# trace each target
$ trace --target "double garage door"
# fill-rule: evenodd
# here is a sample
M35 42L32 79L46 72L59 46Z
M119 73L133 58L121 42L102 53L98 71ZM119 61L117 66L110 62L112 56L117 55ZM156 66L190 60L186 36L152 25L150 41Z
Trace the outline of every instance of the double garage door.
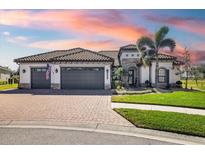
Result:
M61 89L104 89L104 68L96 67L95 69L94 67L90 68L76 67L75 68L71 67L65 67L61 68ZM31 87L35 89L50 89L51 86L50 77L47 81L46 76L46 68L32 68L31 71Z
M61 68L61 88L64 89L104 89L104 68L86 68L80 67L76 68L70 67L64 67L66 68Z

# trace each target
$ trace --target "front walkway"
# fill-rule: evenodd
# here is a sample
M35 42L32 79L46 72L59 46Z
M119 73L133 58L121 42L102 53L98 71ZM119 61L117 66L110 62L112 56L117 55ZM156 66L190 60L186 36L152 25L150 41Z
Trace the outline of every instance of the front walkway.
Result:
M112 108L124 108L133 109L148 110L165 111L170 112L174 112L190 114L203 115L205 116L205 110L201 109L197 109L181 107L164 106L160 105L150 105L136 104L120 103L112 103Z

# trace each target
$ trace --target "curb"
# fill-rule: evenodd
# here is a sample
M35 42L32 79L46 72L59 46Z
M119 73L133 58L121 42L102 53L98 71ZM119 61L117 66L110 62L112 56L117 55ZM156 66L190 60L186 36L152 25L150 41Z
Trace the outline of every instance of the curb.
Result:
M138 137L156 140L168 142L178 144L192 145L195 144L205 144L205 138L193 136L191 136L179 134L167 132L148 129L139 128L132 126L109 125L101 124L69 124L65 125L65 122L42 122L42 123L38 121L28 121L31 123L29 123L25 121L11 121L6 120L8 121L1 121L0 126L0 128L23 128L46 129L67 130L84 131L101 133L105 133L119 135Z

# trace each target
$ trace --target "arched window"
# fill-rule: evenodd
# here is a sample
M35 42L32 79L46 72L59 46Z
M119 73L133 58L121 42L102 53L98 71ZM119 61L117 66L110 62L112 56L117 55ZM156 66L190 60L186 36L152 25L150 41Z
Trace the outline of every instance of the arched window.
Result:
M164 68L159 68L158 77L158 82L161 83L165 83L166 81L166 69Z

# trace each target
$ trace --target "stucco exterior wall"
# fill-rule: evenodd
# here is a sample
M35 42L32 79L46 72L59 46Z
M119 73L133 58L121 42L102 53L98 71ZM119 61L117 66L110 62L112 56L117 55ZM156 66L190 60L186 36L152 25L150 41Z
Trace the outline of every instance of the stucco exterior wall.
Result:
M121 62L123 58L124 59L128 59L133 58L138 58L138 60L141 56L141 53L139 52L123 52L120 57Z
M104 85L105 89L110 89L111 87L111 74L110 76L111 68L111 64L101 63L75 63L59 64L55 64L51 63L49 64L51 67L51 88L54 89L60 89L61 81L61 67L104 67L104 75L105 73L104 81ZM23 63L25 64L20 64L20 87L23 88L31 88L31 68L38 67L47 67L47 63L32 63L28 64ZM23 73L23 71L24 70L27 72Z
M145 66L141 66L140 68L141 72L140 70L141 82L141 84L144 84L146 80L149 80L149 66L143 67Z
M20 64L20 86L19 84L20 88L31 88L31 68L34 67L47 67L47 64L45 63L41 63L37 64L33 63L34 64ZM23 73L23 70L25 70L25 73Z

